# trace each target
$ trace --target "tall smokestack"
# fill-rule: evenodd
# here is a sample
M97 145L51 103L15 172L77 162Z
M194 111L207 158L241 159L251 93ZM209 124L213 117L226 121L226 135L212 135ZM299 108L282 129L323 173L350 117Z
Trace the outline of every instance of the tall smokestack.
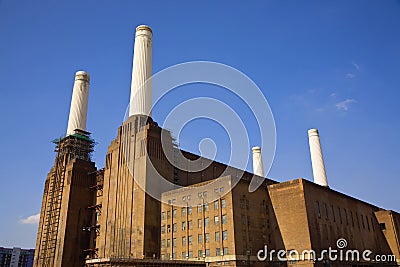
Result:
M328 187L328 183L326 175L325 167L322 153L319 135L319 133L317 129L310 129L308 130L309 142L310 150L312 166L313 173L314 179L314 183L318 184L322 186Z
M131 86L131 91L129 112L129 116L136 115L142 115L151 116L152 100L152 92L151 83L145 84L146 80L150 78L152 74L152 31L150 27L145 25L141 25L136 28L133 62Z
M254 174L259 176L264 177L264 172L262 160L261 148L257 146L252 148L253 160L253 172Z
M75 75L75 79L73 89L71 104L69 117L67 131L67 135L73 134L76 129L86 131L86 125L88 102L89 86L90 78L89 74L84 71L78 71Z

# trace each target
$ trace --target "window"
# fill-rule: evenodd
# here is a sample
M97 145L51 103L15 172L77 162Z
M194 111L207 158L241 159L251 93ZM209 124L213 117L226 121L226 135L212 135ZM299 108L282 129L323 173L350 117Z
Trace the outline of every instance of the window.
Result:
M181 215L182 217L186 216L186 208L182 208L181 211Z
M208 217L204 219L204 221L205 227L209 226L209 218Z
M226 230L222 232L223 240L228 240L228 231Z
M161 254L161 260L165 260L165 254Z
M167 211L167 219L171 218L170 217L170 211Z
M183 246L186 245L186 237L184 237L186 236L182 237L182 244Z
M203 197L206 197L207 195L207 191L204 191L203 193Z
M190 207L192 206L188 207L188 214L191 215L192 213L192 207Z
M208 243L210 242L210 234L209 233L205 233L205 242Z
M216 248L216 256L220 256L221 254L221 252L220 248Z
M224 247L223 249L223 253L224 255L228 255L228 247Z
M166 241L167 240L163 239L161 241L161 247L165 247L166 245Z
M219 205L218 200L216 201L214 201L214 210L218 210L219 209Z
M193 258L193 252L191 251L189 251L189 256L187 257L192 258Z
M190 221L192 220L188 221L188 229L192 229L192 221Z
M221 204L222 208L225 208L226 206L226 200L225 199L221 199Z
M188 244L192 244L193 240L192 242L192 236L188 236Z
M161 220L165 220L165 212L162 212L161 215Z
M182 259L185 259L186 257L186 252L182 252Z
M222 224L226 224L227 220L227 215L222 215Z
M182 231L186 230L186 222L182 222Z
M214 193L218 193L219 191L218 187L217 189L216 187L214 190Z
M175 238L173 238L173 247L176 247L177 245L177 239Z
M166 230L166 226L164 225L162 226L161 227L161 233L164 234L165 234Z
M198 257L203 257L203 250L198 250Z
M324 204L324 211L325 219L328 220L328 211L326 203L322 203Z
M202 234L198 234L198 244L202 244L203 240Z
M219 225L219 216L214 216L214 221L215 225Z
M202 220L200 219L198 219L198 228L202 228Z
M321 219L321 214L320 210L319 203L320 202L316 201L316 211L319 219L320 217Z
M220 241L220 232L215 232L215 241L218 242Z
M173 259L176 259L177 258L177 254L175 253L173 253Z
M241 217L241 221L244 226L246 223L246 219L245 215L242 214Z
M177 210L175 208L173 211L173 218L176 218L177 214Z
M167 233L170 233L171 231L170 225L167 225Z
M208 209L208 203L205 203L204 205L204 209L207 213Z
M171 240L169 239L167 239L167 247L170 247L171 245Z
M380 226L380 230L386 230L386 224L384 223L380 223L379 226Z
M177 230L177 225L175 222L173 225L173 232L176 232Z
M200 191L198 194L199 199L200 198L202 197L202 193Z
M197 212L200 213L202 212L202 205L198 205L197 208Z
M224 187L221 187L220 190L221 193L225 192L224 191Z
M209 258L210 254L210 249L206 249L205 252L206 256L208 256Z

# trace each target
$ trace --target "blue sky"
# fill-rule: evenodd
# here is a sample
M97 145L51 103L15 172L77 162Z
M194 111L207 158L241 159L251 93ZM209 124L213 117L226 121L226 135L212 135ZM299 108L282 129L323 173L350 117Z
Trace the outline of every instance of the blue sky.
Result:
M312 180L312 175L307 136L307 128L319 128L329 183L332 188L384 208L400 211L399 179L400 167L399 157L400 71L400 1L255 1L250 3L235 1L202 1L197 3L184 1L56 1L22 1L0 0L0 109L1 113L0 168L0 246L35 247L37 226L24 219L40 211L44 180L54 160L52 140L63 134L66 130L74 73L82 69L92 74L87 127L98 143L94 157L99 168L103 167L106 150L122 121L129 99L134 29L138 24L149 24L153 29L153 73L175 64L195 60L209 60L227 64L245 73L260 87L270 104L277 128L277 147L275 161L268 176L280 182L300 177ZM203 120L184 130L181 142L183 148L196 152L198 140L208 136L203 127L215 127L217 145L224 147L226 135L217 125ZM210 86L200 85L205 95L215 93ZM153 115L156 120L162 117L165 110L160 109ZM224 154L216 157L224 162ZM246 112L245 108L238 105L239 110Z

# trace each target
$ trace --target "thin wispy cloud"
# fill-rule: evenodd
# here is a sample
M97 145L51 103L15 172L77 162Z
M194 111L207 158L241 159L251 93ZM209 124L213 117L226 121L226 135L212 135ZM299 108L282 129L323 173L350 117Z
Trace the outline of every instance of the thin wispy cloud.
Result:
M351 73L348 73L344 76L347 78L351 79L355 77L355 74Z
M26 218L20 220L19 222L22 224L38 224L39 222L40 217L40 213L39 213L37 214L36 214L29 216Z
M358 70L360 70L360 66L356 63L353 61L352 60L352 65Z
M334 97L333 98L337 96L338 95L334 92L330 94L330 97Z
M335 105L338 110L347 111L349 110L351 104L358 102L354 99L346 99L346 100L336 103Z

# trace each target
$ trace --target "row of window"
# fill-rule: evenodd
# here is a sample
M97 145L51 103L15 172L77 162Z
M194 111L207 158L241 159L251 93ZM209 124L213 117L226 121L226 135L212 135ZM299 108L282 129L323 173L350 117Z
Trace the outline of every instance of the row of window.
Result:
M181 216L184 217L186 216L186 211L188 215L192 215L192 208L190 205L189 207L185 207L181 208ZM203 207L205 212L209 211L209 207L208 203L206 203L203 205L199 204L197 207L197 211L198 213L202 213ZM161 215L161 219L164 220L167 218L168 220L171 216L171 212L169 211L165 212L162 212ZM215 201L214 202L214 210L219 210L219 201L217 200ZM226 208L226 201L225 199L221 199L221 206L222 208ZM172 215L175 219L177 216L177 209L174 209L172 212Z
M187 229L192 229L192 220L189 221L185 221L181 222L181 227L182 231L185 231ZM171 232L171 225L169 224L167 225L162 225L161 228L161 232L162 234ZM220 217L218 216L214 216L214 225L219 225L220 223ZM197 228L202 228L203 226L203 221L202 219L198 219L197 222ZM208 227L210 223L210 219L208 217L204 219L204 226L207 227ZM178 224L173 222L172 227L173 232L176 232L178 227ZM227 222L227 217L226 215L222 215L222 224L226 224Z
M228 251L229 252L227 247L224 247L221 252L221 248L216 248L215 251L215 256L228 255ZM198 252L197 257L201 258L204 255L208 257L212 255L211 254L210 249L206 249L205 251L201 250L198 250ZM188 253L184 252L181 253L182 257L182 259L193 258L195 257L193 253L193 251L189 251ZM166 254L161 254L161 259L164 260L171 259L170 255L172 254L168 253ZM178 252L174 252L172 255L172 259L177 259Z
M362 224L362 229L366 229L366 225L369 232L371 230L370 225L372 226L372 230L375 231L375 229L372 217L365 216L365 220L363 215L361 214L359 218L357 211L355 214L355 220L354 219L352 210L348 212L345 208L342 209L338 206L335 213L335 208L332 204L328 209L328 205L324 202L323 203L323 215L326 220L332 219L334 223L335 222L337 221L341 224L345 222L347 226L351 222L352 227L356 226L355 225L355 221L356 222L359 229ZM316 201L316 211L319 219L322 217L320 205L319 201ZM361 224L360 223L361 220Z
M210 233L205 233L204 237L203 238L203 234L198 234L197 244L203 244L203 241L208 244L210 241ZM182 246L184 246L188 244L191 245L193 244L193 236L191 235L186 238L186 236L185 236L181 238L181 242ZM161 242L161 247L171 247L171 239L162 239ZM220 232L215 232L214 235L214 239L217 243L221 240L221 237ZM228 231L226 230L222 232L222 240L228 240ZM177 238L172 238L172 246L175 247L177 246Z
M221 188L214 188L214 193L216 194L220 193L224 193L224 187L219 187ZM205 192L199 192L198 194L198 198L203 198L207 197L207 191L203 191ZM182 196L182 201L189 201L191 199L191 195L190 194L188 195ZM175 198L173 199L168 200L168 204L174 204L176 203L176 199Z

